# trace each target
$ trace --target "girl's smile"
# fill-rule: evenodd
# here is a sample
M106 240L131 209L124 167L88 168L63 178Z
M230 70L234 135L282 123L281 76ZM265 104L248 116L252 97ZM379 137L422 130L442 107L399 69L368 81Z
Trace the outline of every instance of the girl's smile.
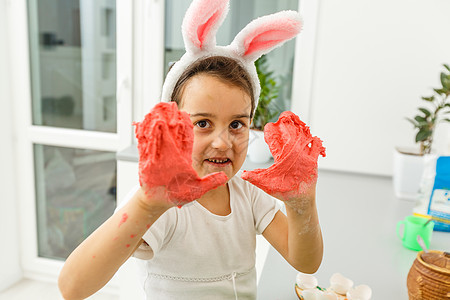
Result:
M245 159L248 147L251 105L250 96L243 90L211 75L201 74L193 77L187 82L182 95L180 110L185 111L189 114L194 127L194 141L192 157L194 168L200 177L214 172L223 171L230 180L241 167Z

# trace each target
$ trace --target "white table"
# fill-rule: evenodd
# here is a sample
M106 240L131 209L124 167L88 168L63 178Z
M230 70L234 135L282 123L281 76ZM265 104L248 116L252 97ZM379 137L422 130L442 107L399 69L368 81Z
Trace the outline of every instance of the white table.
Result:
M373 289L373 299L394 300L408 299L406 283L407 274L418 252L404 248L395 233L397 222L413 212L414 202L401 200L394 197L391 177L372 176L325 171L320 171L317 189L317 200L320 221L323 233L324 245L324 256L321 266L315 275L318 279L320 287L329 287L329 279L333 273L338 272L353 280L355 285L366 284ZM289 265L272 247L268 253L258 286L258 300L293 300L298 299L294 291L295 277L298 272ZM433 232L430 249L450 251L450 233L440 232Z

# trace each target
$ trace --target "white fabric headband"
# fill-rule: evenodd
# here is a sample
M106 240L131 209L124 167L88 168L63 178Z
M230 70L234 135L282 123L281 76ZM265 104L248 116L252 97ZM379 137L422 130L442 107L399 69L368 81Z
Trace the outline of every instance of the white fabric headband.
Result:
M229 0L194 0L186 12L182 25L182 32L186 53L173 66L167 75L162 90L161 102L169 102L175 86L179 78L189 65L200 59L213 56L222 56L231 58L239 62L250 75L254 91L255 103L255 111L257 106L260 93L260 85L254 62L261 56L280 46L297 35L302 27L302 19L297 11L283 11L255 19L239 32L230 45L226 46L216 46L216 34L227 14L229 9Z

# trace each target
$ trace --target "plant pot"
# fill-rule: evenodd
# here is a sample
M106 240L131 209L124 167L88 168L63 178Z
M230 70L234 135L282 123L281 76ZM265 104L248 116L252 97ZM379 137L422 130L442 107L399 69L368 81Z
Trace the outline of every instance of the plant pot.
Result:
M419 152L409 149L395 148L393 155L393 184L395 196L402 199L411 200L416 200L419 194L420 184L424 168L424 156L417 153Z
M249 137L248 156L250 160L255 163L267 163L272 157L269 147L264 139L264 131L251 129Z

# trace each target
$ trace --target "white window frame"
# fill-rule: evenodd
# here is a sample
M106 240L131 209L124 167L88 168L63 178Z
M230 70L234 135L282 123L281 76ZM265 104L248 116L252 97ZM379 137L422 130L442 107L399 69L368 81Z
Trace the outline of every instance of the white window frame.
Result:
M164 32L165 10L165 0L134 0L134 24L134 47L133 51L134 71L133 107L133 120L138 121L142 120L152 107L160 101L161 93L164 78Z
M310 118L312 109L314 69L316 58L315 52L318 28L318 23L320 7L320 0L313 1L299 0L298 6L305 25L300 34L296 39L296 42L292 84L292 93L291 110L298 115L300 115L303 121L310 125L311 122Z
M35 176L33 150L33 144L39 144L116 152L129 146L132 142L132 127L133 59L133 2L126 0L116 0L117 34L117 88L116 92L117 102L117 133L110 133L40 126L32 125L32 100L29 41L27 7L27 0L10 0L7 6L8 10L9 46L11 58L11 100L13 104L13 119L15 130L14 135L16 139L16 181L20 185L17 189L17 202L18 208L21 261L24 277L39 280L55 282L64 262L38 257ZM107 287L112 290L117 289L117 283L113 282Z

